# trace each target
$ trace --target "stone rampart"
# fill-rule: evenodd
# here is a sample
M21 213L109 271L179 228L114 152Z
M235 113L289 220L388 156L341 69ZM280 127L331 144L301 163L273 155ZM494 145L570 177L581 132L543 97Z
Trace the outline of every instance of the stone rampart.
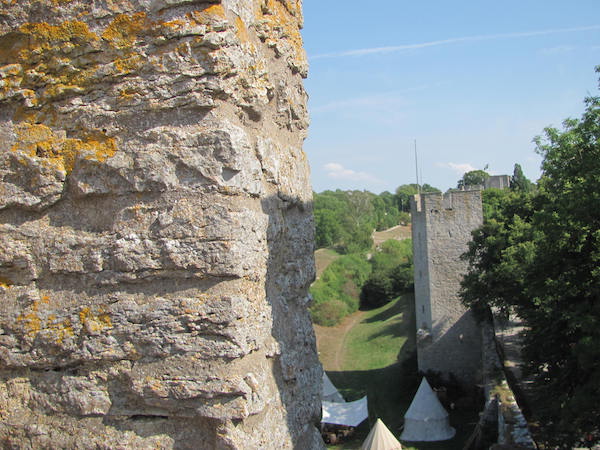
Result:
M448 376L452 374L460 381L467 384L475 383L480 376L481 346L481 335L472 313L462 305L458 296L461 280L467 269L467 263L460 259L471 239L471 232L483 223L480 190L467 191L451 191L445 194L422 194L414 197L411 204L414 263L418 366L421 371L436 371Z
M321 371L307 305L307 288L314 277L312 199L307 161L302 146L308 124L303 78L308 70L299 30L302 25L301 0L108 0L0 0L0 296L0 441L3 448L176 448L181 449L322 448L319 433Z

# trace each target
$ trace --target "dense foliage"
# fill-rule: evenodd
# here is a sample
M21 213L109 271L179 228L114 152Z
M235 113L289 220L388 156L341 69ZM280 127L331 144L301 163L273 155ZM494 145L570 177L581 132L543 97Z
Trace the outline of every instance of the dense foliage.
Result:
M315 223L316 227L316 244L318 248L335 246L341 253L351 253L368 251L373 243L371 235L374 229L381 230L397 225L401 219L396 200L393 195L388 192L377 195L367 191L346 191L336 190L313 194Z
M311 311L313 322L320 325L329 326L335 325L346 315L356 311L359 307L359 297L360 291L371 271L371 266L364 256L360 254L343 255L331 263L325 270L319 279L311 286L310 291L314 299Z
M359 307L368 308L380 306L392 300L413 287L412 243L410 239L399 241L392 239L384 242L373 253L370 259L363 254L344 255L332 262L310 288L314 301L311 310L313 322L325 326L334 326L345 316L356 311Z
M412 240L408 239L401 241L391 240L385 241L377 251L373 255L369 262L372 268L370 275L362 287L361 296L361 306L365 308L373 308L381 306L405 292L413 288Z
M399 210L405 212L410 212L410 198L414 195L420 192L424 193L441 192L440 190L426 183L421 186L414 184L405 184L398 187L395 192L395 197Z
M536 408L540 415L540 422L548 427L544 434L555 446L581 446L600 441L600 296L600 98L588 98L583 118L565 120L563 130L547 127L544 137L536 138L537 150L543 157L543 174L535 192L525 183L514 183L511 191L486 193L485 224L476 231L466 257L470 264L470 270L464 280L462 294L465 304L480 310L488 305L516 312L528 325L524 350L529 369L535 376L539 399Z
M460 189L469 186L484 186L485 182L490 176L486 171L482 170L474 170L465 173L462 178L458 182L456 187Z
M521 166L519 164L515 164L510 186L512 190L515 190L521 192L529 192L533 191L535 187L534 183L533 183L524 176Z
M409 197L419 192L416 184L399 186L395 194L386 191L378 195L365 191L326 191L313 194L315 224L316 230L316 248L333 247L340 252L346 254L368 251L373 244L371 235L374 230L384 230L402 223L408 223L410 219L409 210ZM421 192L441 192L426 184L421 187Z

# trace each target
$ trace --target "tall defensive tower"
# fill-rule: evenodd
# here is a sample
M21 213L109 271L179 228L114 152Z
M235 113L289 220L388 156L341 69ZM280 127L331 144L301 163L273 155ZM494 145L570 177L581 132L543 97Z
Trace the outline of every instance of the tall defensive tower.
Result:
M483 223L481 190L464 191L451 191L444 194L435 193L415 195L411 202L414 267L418 365L420 371L438 371L447 377L452 374L463 383L476 383L481 359L481 332L471 312L462 305L458 296L461 280L467 269L467 263L459 258L464 253L471 238L471 232Z

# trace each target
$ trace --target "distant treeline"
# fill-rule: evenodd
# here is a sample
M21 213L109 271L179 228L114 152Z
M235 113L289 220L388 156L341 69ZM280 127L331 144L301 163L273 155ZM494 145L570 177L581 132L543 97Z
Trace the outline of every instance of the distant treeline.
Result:
M410 223L410 206L409 201L410 197L418 192L416 183L399 186L394 194L386 191L378 195L367 191L326 191L313 194L315 223L316 229L316 248L332 247L341 253L346 254L368 251L373 244L372 239L373 230L384 230L402 223ZM441 192L436 188L426 184L421 187L421 192Z

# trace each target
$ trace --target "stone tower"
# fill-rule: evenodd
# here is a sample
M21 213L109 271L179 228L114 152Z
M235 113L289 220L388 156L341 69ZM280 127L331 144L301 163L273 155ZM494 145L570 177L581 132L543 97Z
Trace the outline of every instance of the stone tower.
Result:
M301 147L309 125L303 81L308 69L301 38L302 0L1 0L0 27L0 448L130 448L193 449L322 448L318 429L322 373L308 310L308 287L314 278L312 196L307 159Z
M481 359L481 332L471 312L462 305L458 296L461 280L467 268L467 263L459 258L467 249L467 244L471 239L471 232L483 223L481 196L481 190L450 191L445 194L423 194L414 196L411 203L415 290L418 366L421 371L437 371L447 376L452 373L462 383L472 383L476 381Z

